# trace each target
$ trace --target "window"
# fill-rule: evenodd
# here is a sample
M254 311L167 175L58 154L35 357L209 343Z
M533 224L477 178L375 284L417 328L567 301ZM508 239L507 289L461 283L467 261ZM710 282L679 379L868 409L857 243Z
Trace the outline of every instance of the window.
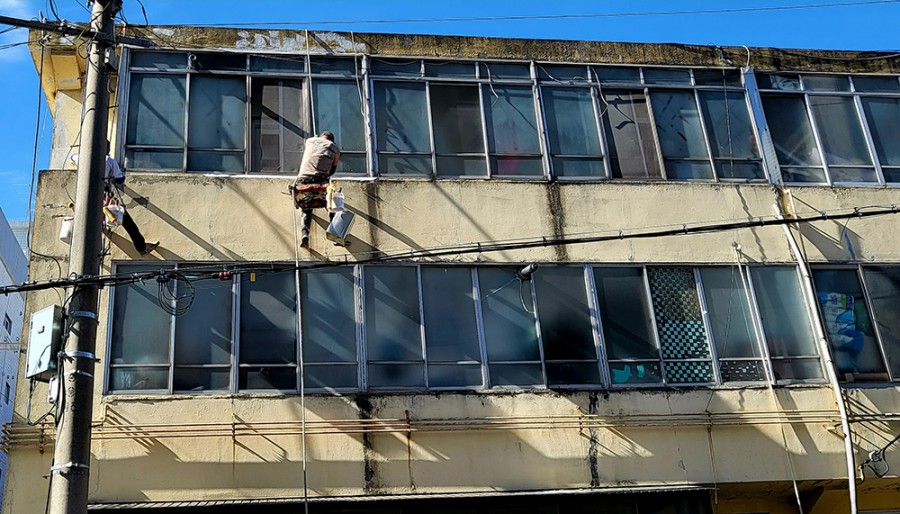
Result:
M604 177L603 159L598 129L598 118L594 105L593 96L595 92L590 88L544 87L542 91L548 133L551 162L556 177Z
M303 152L304 140L310 135L304 121L308 119L303 84L300 80L274 78L270 79L261 78L253 81L251 93L251 121L252 125L251 138L253 161L250 170L273 172L295 172L299 169Z
M479 89L476 85L468 86L431 84L430 89L431 110L434 129L433 133L436 157L436 176L487 176L481 113L481 103Z
M4 402L8 405L11 401L11 386L9 382L5 382L4 395Z
M606 115L603 117L605 136L608 140L610 165L613 178L640 179L656 179L663 178L657 155L656 145L645 96L642 92L611 90L605 92Z
M758 79L760 89L767 91L761 97L783 178L787 182L803 182L857 184L895 182L900 180L900 176L897 172L898 161L888 135L900 128L900 82L897 77L773 74L759 74Z
M757 266L744 271L734 267L542 266L528 278L518 275L519 268L498 266L358 265L240 275L231 281L203 283L194 287L195 302L187 312L173 315L160 308L160 285L155 280L114 288L111 309L108 391L173 392L299 390L301 363L306 391L396 391L499 388L588 388L651 385L687 386L701 384L820 380L822 373L795 267ZM871 350L858 360L878 373L894 373L896 361L877 362L877 342L882 342L885 356L897 346L893 307L900 288L900 275L892 268L865 267L864 281L842 272L816 270L817 286L836 302L847 305L845 296L869 293ZM156 271L159 267L125 263L117 265L117 273ZM186 284L181 279L170 283L174 295L185 294Z
M384 82L379 81L374 83L374 94L377 150L379 173L385 175L431 175L433 170L425 84Z
M839 378L847 382L876 381L895 381L900 379L900 367L897 356L900 351L900 344L897 303L900 296L900 269L889 267L864 267L815 267L812 272L823 326L829 342Z
M8 335L12 335L13 325L12 320L9 316L8 314L4 314L3 325L4 330L5 330Z
M537 126L532 88L523 86L484 85L482 91L485 102L485 114L492 171L495 176L522 176L539 177L543 176L542 154Z
M695 179L709 179L713 178L698 108L692 92L670 91L659 91L651 93L655 123L659 138L666 173L669 178L678 180Z

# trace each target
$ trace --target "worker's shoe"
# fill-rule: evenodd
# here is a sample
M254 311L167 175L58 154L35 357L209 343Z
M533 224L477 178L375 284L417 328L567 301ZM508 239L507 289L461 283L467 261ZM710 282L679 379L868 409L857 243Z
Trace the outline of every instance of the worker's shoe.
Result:
M309 236L302 236L300 242L300 247L307 248L308 248L309 244Z
M155 242L147 243L144 250L139 253L143 256L145 256L149 254L159 247L160 243L161 242L157 241Z

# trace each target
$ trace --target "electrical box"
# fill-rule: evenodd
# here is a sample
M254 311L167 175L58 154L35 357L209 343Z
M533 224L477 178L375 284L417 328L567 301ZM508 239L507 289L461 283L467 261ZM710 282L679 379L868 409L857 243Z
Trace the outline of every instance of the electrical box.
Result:
M30 334L28 344L26 371L26 378L47 381L55 374L57 366L57 355L60 350L62 331L62 310L60 306L53 305L32 314L30 320Z

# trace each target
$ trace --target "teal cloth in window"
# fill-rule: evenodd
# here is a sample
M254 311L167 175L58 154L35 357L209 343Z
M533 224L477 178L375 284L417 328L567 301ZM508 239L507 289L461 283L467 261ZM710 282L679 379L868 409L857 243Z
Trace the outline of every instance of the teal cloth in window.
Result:
M859 358L864 346L864 336L856 327L857 317L854 308L855 300L853 296L841 293L831 292L819 292L818 296L829 341L835 351L838 369L843 372L857 372L859 368Z

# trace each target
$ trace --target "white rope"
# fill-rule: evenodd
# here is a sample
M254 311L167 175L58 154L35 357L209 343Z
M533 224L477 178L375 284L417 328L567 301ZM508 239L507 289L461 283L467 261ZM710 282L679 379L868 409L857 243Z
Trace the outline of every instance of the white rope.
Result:
M297 301L298 314L297 319L297 332L300 343L299 346L299 351L301 418L301 441L304 513L309 514L308 503L308 487L306 423L304 363L303 350L302 335L301 331L302 327L299 311L300 299L299 242L297 234L297 210L293 203L293 198L294 192L292 189L290 197L292 212L295 261L295 290Z

